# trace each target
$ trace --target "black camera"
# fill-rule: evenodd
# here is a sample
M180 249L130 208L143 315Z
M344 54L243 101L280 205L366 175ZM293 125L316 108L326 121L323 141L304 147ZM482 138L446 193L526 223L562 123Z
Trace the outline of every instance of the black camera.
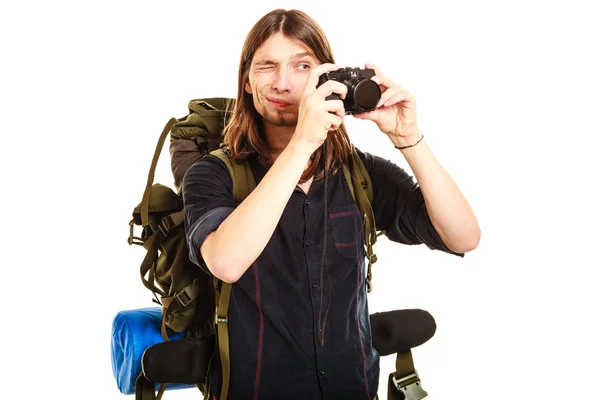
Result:
M333 80L338 81L346 85L348 89L346 97L343 101L346 114L357 114L363 112L368 112L375 109L381 97L381 90L378 84L370 78L376 75L373 69L348 68L341 68L335 71L324 73L319 78L318 87L329 80ZM329 100L333 99L335 100L340 99L339 93L333 93L325 99Z

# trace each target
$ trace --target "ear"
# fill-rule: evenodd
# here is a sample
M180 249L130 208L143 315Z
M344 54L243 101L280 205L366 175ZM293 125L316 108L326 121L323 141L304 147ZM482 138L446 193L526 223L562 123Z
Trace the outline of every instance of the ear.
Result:
M249 81L246 81L245 85L244 86L245 90L248 94L252 94L252 88L249 83Z

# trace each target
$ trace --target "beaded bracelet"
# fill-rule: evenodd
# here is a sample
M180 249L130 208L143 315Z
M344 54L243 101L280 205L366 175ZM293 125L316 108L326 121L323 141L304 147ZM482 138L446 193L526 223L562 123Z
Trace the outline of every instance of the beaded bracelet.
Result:
M397 146L393 146L397 149L402 150L408 148L413 147L420 143L424 137L423 133L421 137L421 138L415 143L411 145L403 146L399 147Z

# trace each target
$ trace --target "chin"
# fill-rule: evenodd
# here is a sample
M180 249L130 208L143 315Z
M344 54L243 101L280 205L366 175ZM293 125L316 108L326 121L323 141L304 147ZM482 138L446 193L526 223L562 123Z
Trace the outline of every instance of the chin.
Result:
M297 124L297 119L283 119L283 118L279 120L278 123L274 124L275 125L283 127L295 127Z
M275 112L270 114L266 117L262 116L267 122L273 124L271 125L286 127L292 127L296 126L297 122L297 114L293 113L287 113Z

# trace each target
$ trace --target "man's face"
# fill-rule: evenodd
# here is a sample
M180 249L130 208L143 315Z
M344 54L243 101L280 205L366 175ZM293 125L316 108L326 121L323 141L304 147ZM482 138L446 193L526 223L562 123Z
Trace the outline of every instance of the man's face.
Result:
M279 33L270 37L256 52L253 58L249 73L249 80L245 86L245 90L253 96L253 102L256 109L263 118L264 122L277 126L294 127L297 123L299 103L303 92L310 69L318 65L317 61L301 43L291 40Z

